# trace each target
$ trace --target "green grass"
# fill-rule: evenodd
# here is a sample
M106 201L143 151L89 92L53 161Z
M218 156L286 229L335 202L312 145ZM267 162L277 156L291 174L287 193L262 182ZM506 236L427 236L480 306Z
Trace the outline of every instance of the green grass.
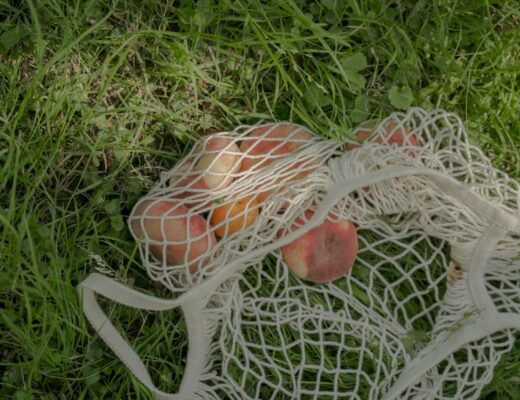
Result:
M263 118L295 121L306 125L327 138L345 138L357 123L412 105L457 111L467 123L473 143L481 146L497 167L520 179L520 86L520 13L517 1L450 1L324 0L314 3L294 0L193 2L117 0L48 0L30 1L0 0L0 398L26 399L150 398L148 392L135 380L88 326L79 307L75 286L91 272L100 271L157 296L168 297L168 292L149 283L140 266L138 254L124 223L133 203L152 186L161 171L172 167L199 136ZM149 313L105 305L145 360L162 390L175 391L181 379L186 346L183 321L177 312ZM520 344L501 362L483 395L487 399L520 398Z

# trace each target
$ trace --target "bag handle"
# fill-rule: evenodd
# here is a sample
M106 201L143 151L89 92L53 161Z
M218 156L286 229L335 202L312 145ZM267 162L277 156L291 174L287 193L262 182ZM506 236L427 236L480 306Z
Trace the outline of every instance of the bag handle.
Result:
M101 337L138 379L142 383L161 400L192 400L204 366L205 357L209 348L209 339L207 323L203 318L200 303L202 294L212 293L213 289L232 274L238 264L245 260L240 258L223 267L220 273L201 283L196 290L185 292L175 300L160 299L137 292L122 285L100 274L92 274L77 287L83 296L84 314ZM181 307L187 324L189 345L187 363L179 394L168 394L155 387L141 359L119 334L97 303L94 293L98 293L114 301L134 308L158 311ZM414 175L423 175L429 177L446 193L456 198L486 220L505 232L520 233L520 220L471 190L462 183L438 171L425 167L407 167L395 165L381 170L370 172L360 177L350 178L336 182L324 198L311 219L306 225L271 244L251 252L246 258L253 258L261 253L268 252L290 242L321 223L326 216L330 207L347 194L361 187L396 177ZM504 327L513 325L518 328L520 322L519 317L509 318L504 313L494 317ZM392 399L398 394L397 390L401 383L415 381L413 374L409 376L403 376L386 395L384 399ZM460 348L458 340L451 339L452 348ZM471 333L471 328L465 328L462 337ZM487 334L495 330L486 325L485 330ZM481 329L482 322L475 325ZM422 365L429 363L421 360Z
M194 398L197 385L204 366L205 358L209 345L209 338L205 334L208 330L201 313L201 308L198 302L179 304L179 300L166 300L147 295L127 287L103 275L96 273L92 273L76 287L83 300L83 312L92 326L103 340L143 385L147 388L160 400L188 400ZM161 391L154 384L143 361L115 328L97 302L96 293L117 303L133 308L154 311L165 311L181 306L186 322L188 334L188 355L185 369L179 393L172 394Z

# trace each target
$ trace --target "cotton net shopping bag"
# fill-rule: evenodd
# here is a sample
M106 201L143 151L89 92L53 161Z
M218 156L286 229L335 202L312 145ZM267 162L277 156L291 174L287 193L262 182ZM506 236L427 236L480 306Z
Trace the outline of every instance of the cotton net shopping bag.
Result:
M312 135L305 127L284 123L243 126L202 139L176 167L162 176L160 182L135 206L129 221L149 277L171 290L173 299L166 300L144 295L99 274L93 274L80 284L85 315L101 337L144 385L162 399L296 399L476 399L492 377L493 369L514 344L516 329L520 327L519 184L497 170L478 148L470 144L460 118L442 110L430 112L415 108L405 113L394 113L374 128L374 136L360 145L348 141L347 146ZM180 307L186 321L189 344L181 387L177 395L158 391L141 360L112 325L96 301L96 294L131 307L157 311ZM338 280L320 284L306 282L289 271L280 249L327 220L351 220L357 228L359 253L352 269ZM202 157L213 152L251 162L250 169L232 169L220 174L209 161L207 171L213 171L211 184L201 185L198 177ZM211 223L218 208L233 203L242 198L258 215L252 222L243 213L237 230L227 223ZM278 141L266 155L257 159L248 140ZM182 229L169 232L172 220L184 224ZM367 126L357 129L358 136L366 135Z

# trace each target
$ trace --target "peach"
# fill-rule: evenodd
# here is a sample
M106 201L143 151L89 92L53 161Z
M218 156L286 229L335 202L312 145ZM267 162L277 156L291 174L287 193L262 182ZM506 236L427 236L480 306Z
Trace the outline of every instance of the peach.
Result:
M258 128L249 133L248 137L241 142L240 149L244 156L241 171L247 171L251 170L258 171L278 160L283 156L293 153L307 141L312 139L313 135L308 131L296 125L287 123L275 124L266 125ZM260 192L257 198L259 202L263 201L276 190L272 189L266 191ZM295 179L302 178L314 170L306 165L306 169L297 175ZM305 163L302 161L296 161L292 164L291 169L299 168Z
M358 250L358 243L356 227L350 220L340 220L336 222L325 220L321 225L311 230L297 239L281 248L283 259L288 267L295 275L304 280L319 283L331 282L343 276L350 271L357 256ZM303 220L299 219L289 230L293 231L297 229L297 225L301 225ZM307 220L312 218L313 212L309 210L304 213Z
M268 156L279 156L291 153L303 144L305 140L309 140L313 137L308 131L293 124L279 124L273 128L274 124L270 124L256 129L249 133L248 138L241 143L240 149L245 155L242 165L242 170L247 171L254 167L259 168L263 168L275 161L276 158Z
M259 214L259 211L257 199L250 196L246 196L233 201L229 202L218 207L213 211L210 221L212 226L216 227L215 234L220 237L227 237L253 224Z
M188 208L192 208L196 206L206 206L210 204L209 202L205 203L202 199L209 196L208 187L200 173L192 168L190 160L185 160L171 177L169 181L169 186L181 189L183 191L176 193L174 197L178 199L188 199L185 204ZM193 171L189 171L191 167ZM197 200L194 199L195 196Z
M241 165L240 148L234 143L232 138L215 136L208 139L205 143L203 153L196 165L194 169L200 173L206 186L210 189L227 187L234 179L233 174L240 170Z
M410 133L406 127L397 128L398 124L394 121L388 121L385 126L385 131L388 135L385 141L389 144L395 144L399 147L407 145L408 146L419 146L415 135ZM361 126L361 129L356 132L356 137L358 141L362 142L368 139L378 144L383 143L384 139L379 136L373 137L374 131L374 122L367 122ZM360 144L347 143L343 146L345 150L352 150L360 146ZM415 157L413 150L406 153L411 157ZM364 186L362 191L369 192L369 188Z
M146 199L140 201L133 209L130 226L134 236L140 239L147 239L156 243L149 243L150 250L156 258L167 265L181 265L186 263L191 264L209 252L216 244L216 236L208 230L208 225L205 219L201 216L189 213L189 209L178 201L157 199ZM192 265L189 271L194 272Z
M175 174L171 177L169 182L170 186L185 188L190 189L203 189L207 190L208 188L201 174L191 166L192 164L190 160L186 160L175 170ZM190 172L190 168L192 169Z
M397 123L393 121L389 121L385 126L385 130L389 136L387 140L388 143L391 144L395 143L399 146L403 146L407 145L412 146L418 146L417 140L415 135L411 134L405 126L398 128ZM377 137L376 142L380 144L381 139Z
M385 132L389 135L386 141L389 144L397 144L398 147L407 145L412 146L419 146L415 135L411 134L406 127L398 128L396 122L390 120L385 126ZM373 132L374 124L370 122L361 127L364 128L357 131L356 138L361 142L365 141L373 136ZM344 146L346 150L351 150L360 146L359 144L348 143ZM383 143L381 136L377 136L372 139L376 143ZM413 153L409 152L408 154L413 157Z
M233 174L239 171L241 164L240 150L231 138L215 136L208 139L205 143L196 145L196 152L194 156L199 158L195 163L193 156L189 159L183 161L169 181L170 187L182 188L182 192L176 194L175 197L181 199L189 198L186 204L189 208L197 206L207 207L210 202L204 203L203 199L210 196L210 189L221 188L227 187L234 179ZM195 196L197 200L193 199Z

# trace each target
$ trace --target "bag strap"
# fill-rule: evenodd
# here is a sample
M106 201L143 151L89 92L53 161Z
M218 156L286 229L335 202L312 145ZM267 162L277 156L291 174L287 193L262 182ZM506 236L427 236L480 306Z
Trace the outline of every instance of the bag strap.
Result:
M520 315L513 313L498 312L484 285L484 272L492 252L497 244L505 235L508 231L503 227L492 223L486 231L476 243L469 264L469 285L476 307L477 314L461 320L459 327L448 334L441 340L434 343L426 348L414 359L410 362L384 395L382 400L397 400L405 390L418 382L425 373L462 347L470 343L492 335L497 332L509 329L520 329Z
M175 300L160 299L137 292L122 285L101 274L92 274L77 287L83 298L84 314L101 337L138 379L143 384L160 399L169 400L178 400L193 399L201 375L209 345L209 340L207 322L202 316L200 301L202 294L207 295L224 280L232 274L238 264L242 263L244 259L237 259L220 269L220 273L201 283L196 290L188 291ZM158 311L181 307L187 324L189 345L187 362L179 394L170 394L160 391L153 383L141 359L119 334L97 303L95 292L114 301L134 308ZM501 209L491 202L470 190L462 183L438 171L424 167L406 167L398 165L367 173L362 176L338 181L326 195L311 219L305 226L266 246L248 253L248 257L252 258L275 249L295 239L321 223L325 218L331 206L347 194L361 187L396 177L414 175L422 175L430 177L444 192L456 198L502 231L520 233L520 219ZM488 318L501 323L491 327L482 321L460 330L457 336L449 340L452 349L460 348L461 338L465 338L464 344L474 335L481 337L483 332L490 335L499 324L503 329L512 325L517 328L520 324L520 317L508 318L503 314ZM392 399L399 394L403 383L415 382L416 377L412 370L394 384L389 392L385 395L385 399ZM431 360L421 360L420 365L436 364L433 355Z
M78 285L77 289L83 301L83 312L92 326L103 340L128 368L140 382L154 394L159 400L188 400L193 398L204 365L206 353L209 346L209 341L205 334L207 331L205 322L202 317L200 305L196 302L180 304L178 300L166 300L147 295L127 287L101 274L93 273ZM171 394L159 390L154 384L142 360L116 329L99 305L96 298L96 293L117 303L133 308L154 311L163 311L172 309L180 306L183 311L188 331L188 354L186 366L179 393Z

